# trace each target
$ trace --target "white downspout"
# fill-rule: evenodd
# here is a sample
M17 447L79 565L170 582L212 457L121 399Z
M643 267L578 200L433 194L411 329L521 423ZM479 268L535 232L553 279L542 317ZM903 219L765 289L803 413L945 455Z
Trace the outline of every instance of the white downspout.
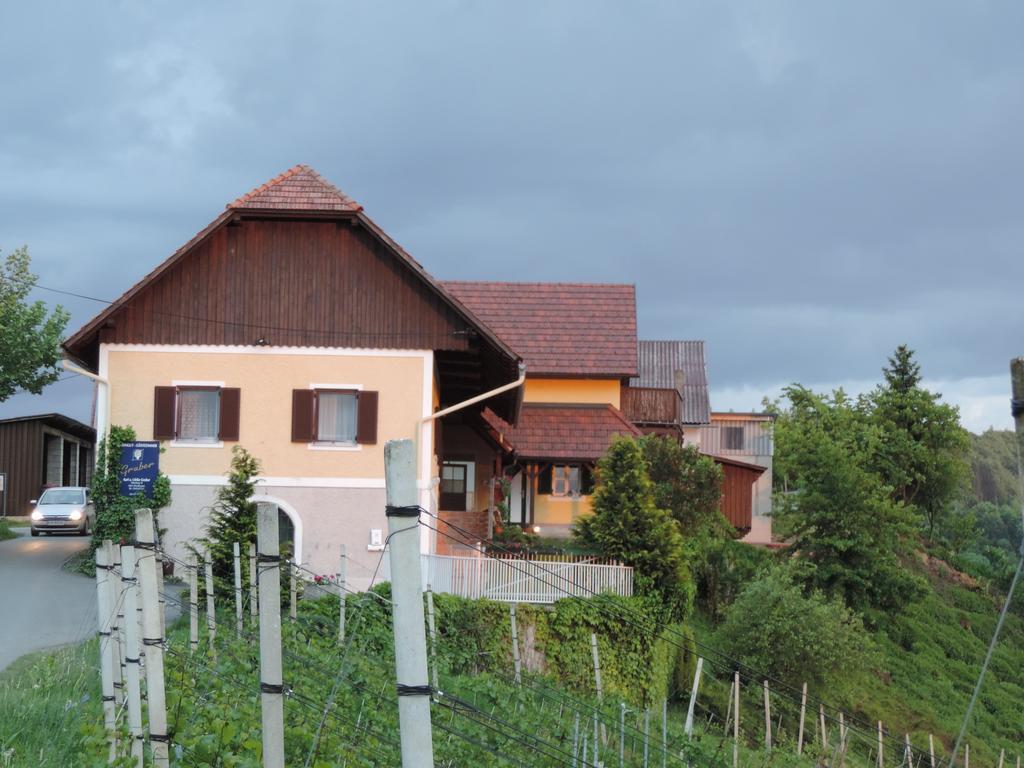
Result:
M426 425L438 419L488 399L499 394L518 388L526 381L526 365L520 361L518 368L519 375L516 380L421 418L418 422L416 431L417 455L419 455L419 448L424 442L423 433ZM436 551L436 533L428 528L422 529L426 535L421 539L421 551L426 554ZM434 528L434 522L427 523Z
M98 459L98 444L107 437L109 430L109 380L75 365L65 358L61 361L63 368L69 372L83 376L92 380L98 384L96 408L96 421L95 426L97 434L97 443L93 451L94 469L97 465Z

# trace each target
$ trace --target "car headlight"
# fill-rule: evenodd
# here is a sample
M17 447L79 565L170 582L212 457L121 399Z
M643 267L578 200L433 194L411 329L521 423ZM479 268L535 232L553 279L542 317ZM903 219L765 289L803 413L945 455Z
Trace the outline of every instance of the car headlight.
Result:
M36 509L31 512L31 519L34 521L38 521L43 519L43 515L40 510Z
M79 510L73 510L69 516L72 521L79 521L82 517L82 512Z

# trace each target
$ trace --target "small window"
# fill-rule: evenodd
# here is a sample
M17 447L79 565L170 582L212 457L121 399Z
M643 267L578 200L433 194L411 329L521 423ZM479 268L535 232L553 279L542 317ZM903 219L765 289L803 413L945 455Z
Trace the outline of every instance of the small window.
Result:
M219 388L180 387L178 391L177 404L177 441L214 442L218 441L220 432L220 392Z
M441 468L440 501L442 510L449 511L466 511L468 485L467 481L468 469L466 463L453 463L445 462Z
M549 494L556 497L575 498L593 493L594 485L592 466L585 464L577 465L554 465L542 471L538 483L538 494Z
M317 442L355 444L358 424L357 393L353 391L338 391L316 390L315 398L316 406Z
M744 427L738 427L730 426L724 428L724 446L726 450L742 450L744 447Z

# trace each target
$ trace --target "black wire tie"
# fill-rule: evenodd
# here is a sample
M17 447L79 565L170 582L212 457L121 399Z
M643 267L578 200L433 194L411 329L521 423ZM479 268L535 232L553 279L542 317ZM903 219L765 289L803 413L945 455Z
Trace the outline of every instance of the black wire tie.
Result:
M114 702L116 698L112 695L110 696L102 696L101 701L104 702Z
M163 645L163 638L142 638L142 642L144 646L158 647Z
M152 741L166 743L170 743L171 740L168 734L152 734L152 732L149 736L149 740Z
M261 553L257 553L257 563L280 563L282 559L280 555L273 555Z
M1013 417L1015 418L1023 414L1024 414L1024 398L1015 399L1011 399L1011 412Z
M431 685L407 685L398 683L397 686L397 692L398 696L431 696L433 692Z
M126 663L130 663L139 664L140 662L140 658L134 658L126 657L126 660L125 658Z
M284 684L273 684L260 681L260 689L261 693L274 694L283 694L284 690Z
M400 506L386 505L386 517L419 517L422 508L417 505Z

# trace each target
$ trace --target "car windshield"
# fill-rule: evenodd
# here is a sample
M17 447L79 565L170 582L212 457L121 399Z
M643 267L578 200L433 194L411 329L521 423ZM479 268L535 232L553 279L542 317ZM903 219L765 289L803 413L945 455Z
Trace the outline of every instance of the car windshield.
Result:
M39 503L49 505L78 504L85 504L85 495L83 490L75 489L50 489L45 491L40 499Z

